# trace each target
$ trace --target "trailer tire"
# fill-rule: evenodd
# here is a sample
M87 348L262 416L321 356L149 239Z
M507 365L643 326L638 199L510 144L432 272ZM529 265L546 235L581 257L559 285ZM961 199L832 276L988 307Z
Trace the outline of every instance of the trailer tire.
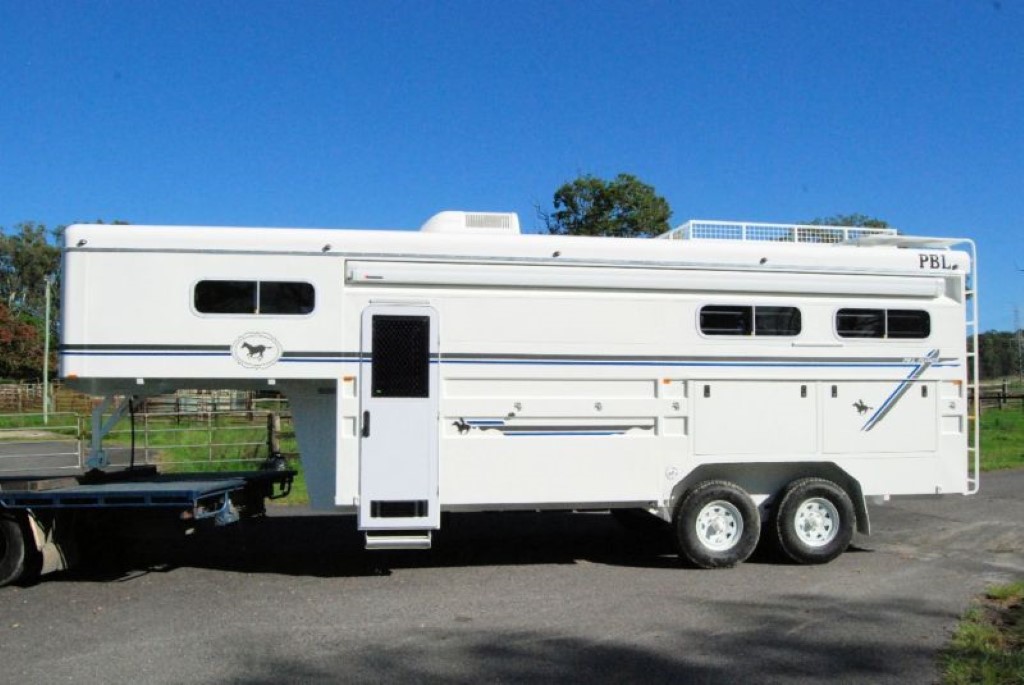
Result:
M25 570L27 557L25 535L26 529L12 514L0 512L0 588L20 579Z
M686 494L675 510L673 521L676 542L681 556L695 566L706 569L731 567L746 560L757 546L760 535L760 517L758 509L746 491L734 484L726 481L705 481L697 485Z
M780 551L791 560L800 564L822 564L830 562L844 552L852 540L856 522L856 515L851 499L842 487L831 481L819 478L804 478L792 482L785 489L780 498L773 524L775 540Z

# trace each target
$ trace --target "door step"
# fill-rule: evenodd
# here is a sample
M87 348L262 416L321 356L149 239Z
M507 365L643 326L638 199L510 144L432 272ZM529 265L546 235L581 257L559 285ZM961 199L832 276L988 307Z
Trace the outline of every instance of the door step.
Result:
M422 550L431 548L432 530L422 531L365 531L366 550Z

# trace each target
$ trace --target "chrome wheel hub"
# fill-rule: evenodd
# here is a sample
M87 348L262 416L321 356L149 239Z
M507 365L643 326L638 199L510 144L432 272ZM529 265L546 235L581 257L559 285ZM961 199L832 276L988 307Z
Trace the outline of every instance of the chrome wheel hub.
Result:
M802 543L811 547L821 547L830 543L838 534L840 520L838 510L829 500L822 498L811 498L801 503L795 514L794 523L795 533Z
M744 527L742 515L735 506L725 500L717 500L707 504L701 509L696 518L696 533L702 545L714 551L725 551L736 545L743 532Z

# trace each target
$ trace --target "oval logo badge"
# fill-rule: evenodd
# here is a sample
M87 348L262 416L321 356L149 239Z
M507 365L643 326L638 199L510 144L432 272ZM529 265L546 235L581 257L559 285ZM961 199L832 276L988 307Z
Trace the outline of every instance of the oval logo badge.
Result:
M277 339L267 333L253 332L242 334L234 343L231 349L233 357L241 366L252 369L261 369L266 368L274 364L280 359L282 352L281 346Z

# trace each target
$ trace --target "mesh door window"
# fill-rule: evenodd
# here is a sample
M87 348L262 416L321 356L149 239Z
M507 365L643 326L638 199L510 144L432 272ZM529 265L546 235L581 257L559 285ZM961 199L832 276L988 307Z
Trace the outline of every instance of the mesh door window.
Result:
M372 396L380 398L424 398L429 396L430 330L430 319L425 316L409 316L375 315L372 319Z

